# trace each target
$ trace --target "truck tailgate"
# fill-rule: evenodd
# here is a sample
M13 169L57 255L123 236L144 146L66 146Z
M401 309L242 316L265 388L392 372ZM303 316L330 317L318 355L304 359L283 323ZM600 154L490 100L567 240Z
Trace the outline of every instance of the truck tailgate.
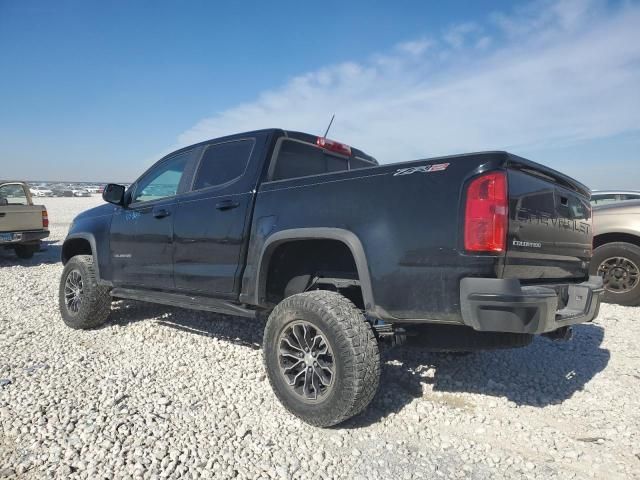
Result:
M13 232L39 230L43 228L42 212L45 208L40 205L2 205L0 208L0 232Z
M516 161L508 171L509 205L509 226L507 240L507 252L503 274L503 278L517 278L522 280L549 279L584 279L592 251L592 223L588 189L579 183L555 171L532 162L520 163Z

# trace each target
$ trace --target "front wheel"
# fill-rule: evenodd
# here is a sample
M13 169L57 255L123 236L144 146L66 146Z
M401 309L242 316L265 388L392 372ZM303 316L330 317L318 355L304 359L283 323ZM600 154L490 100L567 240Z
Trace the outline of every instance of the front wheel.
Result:
M315 426L328 427L342 422L364 410L372 400L378 388L380 373L380 362L378 346L372 329L362 313L347 299L336 292L324 291L312 291L291 296L282 301L272 312L265 328L263 346L264 361L270 383L276 395L285 408L305 422Z
M108 288L97 283L92 255L78 255L70 259L63 270L59 288L59 306L62 319L67 326L76 329L88 329L95 328L105 323L110 313L111 297Z
M595 249L591 261L590 274L602 276L605 289L602 299L603 302L632 306L640 304L640 247L626 242L612 242L600 246Z

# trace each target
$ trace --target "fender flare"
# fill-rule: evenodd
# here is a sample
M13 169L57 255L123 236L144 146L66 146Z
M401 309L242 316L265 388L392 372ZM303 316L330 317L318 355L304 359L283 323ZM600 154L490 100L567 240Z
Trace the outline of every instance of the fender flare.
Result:
M94 267L96 279L100 284L102 282L100 274L100 267L97 250L95 238L93 234L89 233L75 233L67 236L64 241L62 246L61 257L61 261L64 266L68 262L68 258L66 262L63 255L64 250L64 246L68 241L73 240L80 239L88 241L92 252L92 256L94 260Z
M348 247L354 258L366 311L373 310L375 304L372 290L370 274L363 246L358 237L351 231L338 228L319 227L315 228L300 228L278 231L267 238L263 246L259 257L255 288L257 299L261 304L265 296L268 267L273 253L278 246L291 241L302 240L333 240L340 241Z
M625 242L640 246L640 232L629 228L610 228L598 233L593 238L594 250L611 242ZM601 241L604 242L596 247L594 246ZM603 237L610 238L606 241L603 241Z

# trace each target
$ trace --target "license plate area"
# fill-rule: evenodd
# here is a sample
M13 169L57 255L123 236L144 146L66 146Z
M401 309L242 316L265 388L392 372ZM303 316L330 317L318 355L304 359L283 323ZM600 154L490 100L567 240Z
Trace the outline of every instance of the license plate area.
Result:
M558 293L558 309L556 313L556 320L561 320L577 316L584 315L587 311L591 304L591 300L592 292L589 287L578 285L568 285L562 287Z
M575 309L585 311L589 303L590 303L591 291L588 287L584 286L574 285L568 286L568 300L566 308Z
M3 243L20 241L22 238L22 234L20 233L0 233L0 242L5 242Z

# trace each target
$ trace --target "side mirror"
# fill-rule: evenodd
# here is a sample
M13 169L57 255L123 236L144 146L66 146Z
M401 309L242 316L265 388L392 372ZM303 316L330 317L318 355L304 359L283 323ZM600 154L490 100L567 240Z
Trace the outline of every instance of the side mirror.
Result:
M121 185L115 184L107 184L102 193L102 197L106 202L122 206L124 202L125 187Z

